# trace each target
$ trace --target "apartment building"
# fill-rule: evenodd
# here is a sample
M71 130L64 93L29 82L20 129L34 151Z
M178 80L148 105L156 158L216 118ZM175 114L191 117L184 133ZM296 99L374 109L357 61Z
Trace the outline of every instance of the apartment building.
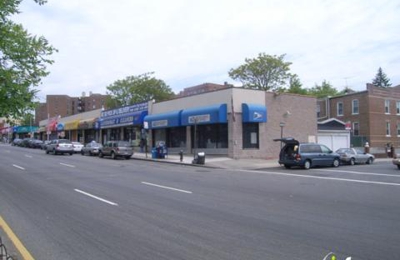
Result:
M368 142L371 150L378 153L384 151L389 146L400 147L400 85L386 88L378 87L368 83L365 91L354 92L339 96L317 100L317 113L318 121L323 121L331 118L335 118L346 123L347 127L351 130L351 145L355 147L362 147Z
M106 100L109 95L95 94L90 92L88 96L83 92L81 97L71 97L67 95L46 95L46 103L40 103L35 112L35 122L37 126L40 121L50 118L59 116L64 117L74 115L79 113L86 112L99 109L106 107Z

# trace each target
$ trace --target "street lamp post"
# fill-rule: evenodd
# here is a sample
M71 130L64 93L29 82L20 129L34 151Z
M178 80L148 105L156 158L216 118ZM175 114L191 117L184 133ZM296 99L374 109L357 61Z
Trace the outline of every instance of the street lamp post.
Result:
M197 142L197 116L195 116L193 117L194 121L194 159L196 158Z
M283 129L285 125L285 123L284 122L280 122L281 134L281 140L283 137ZM282 147L282 140L281 142L281 149Z

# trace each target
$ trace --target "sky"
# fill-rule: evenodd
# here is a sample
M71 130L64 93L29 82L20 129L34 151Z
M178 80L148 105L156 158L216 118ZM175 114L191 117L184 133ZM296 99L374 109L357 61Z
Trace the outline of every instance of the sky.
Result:
M255 58L261 53L278 56L285 54L284 62L291 62L290 72L298 75L303 87L309 88L321 83L325 80L339 90L347 86L356 91L366 90L366 83L371 83L380 66L394 87L400 84L400 0L242 0L204 0L200 1L180 0L48 0L47 4L39 6L32 0L24 0L20 7L21 13L13 17L14 22L21 23L30 34L45 37L59 52L50 57L56 62L48 67L50 74L37 89L39 99L44 102L46 95L63 94L76 97L88 92L106 94L106 87L115 81L153 71L155 77L162 80L176 93L187 87L208 83L223 84L227 82L241 87L241 82L234 82L228 75L229 70L244 64L246 58Z

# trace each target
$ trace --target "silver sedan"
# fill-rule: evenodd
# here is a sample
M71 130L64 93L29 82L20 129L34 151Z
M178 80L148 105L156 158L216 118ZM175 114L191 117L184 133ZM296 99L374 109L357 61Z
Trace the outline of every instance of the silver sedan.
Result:
M371 164L373 163L375 158L374 155L373 155L369 153L365 153L362 149L350 148L341 148L336 151L340 156L341 161L348 164L352 165L357 164Z

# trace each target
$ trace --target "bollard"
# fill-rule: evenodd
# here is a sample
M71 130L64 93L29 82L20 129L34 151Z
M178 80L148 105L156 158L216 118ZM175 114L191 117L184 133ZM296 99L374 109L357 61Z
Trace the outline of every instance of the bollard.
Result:
M183 160L183 150L180 150L179 154L180 158L180 162L184 161Z

